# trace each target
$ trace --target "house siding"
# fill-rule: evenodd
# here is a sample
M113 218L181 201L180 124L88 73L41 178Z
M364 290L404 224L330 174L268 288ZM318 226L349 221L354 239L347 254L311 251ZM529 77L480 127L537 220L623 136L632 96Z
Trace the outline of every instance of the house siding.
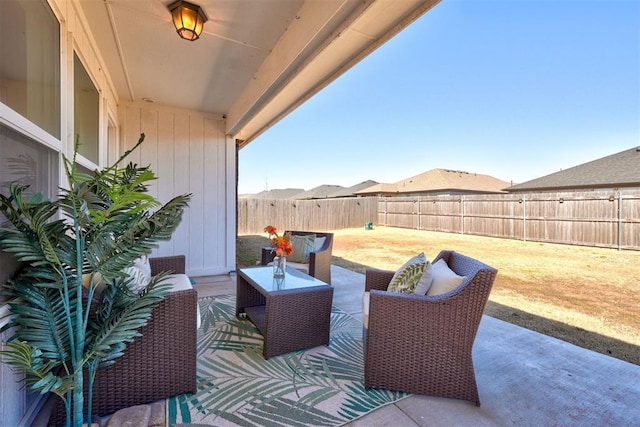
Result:
M187 273L192 276L224 274L235 269L235 198L236 154L235 141L224 132L225 122L221 116L147 104L141 105L117 98L111 78L106 72L103 56L97 48L90 28L76 1L62 0L47 0L60 24L60 49L61 109L60 138L51 135L9 108L0 105L0 121L40 144L70 158L74 149L73 54L77 54L99 93L99 156L97 164L79 156L78 163L91 170L111 163L137 142L142 131L147 136L140 150L133 153L131 160L142 165L150 165L159 179L150 186L151 193L163 203L181 193L193 193L193 199L171 241L163 242L151 256L185 254L187 262ZM30 425L42 402L39 395L27 395L21 382L7 364L0 362L0 425ZM58 173L60 186L67 186L64 171L60 166ZM7 336L1 335L0 346Z
M192 197L189 207L185 212L182 222L170 242L164 242L153 252L153 256L184 254L187 260L187 274L194 276L225 274L235 268L235 207L228 207L230 201L235 206L235 143L224 134L225 120L216 115L158 106L132 103L122 107L119 114L122 119L122 153L136 144L141 133L146 135L140 150L132 153L131 161L144 165L150 164L158 178L150 187L150 192L164 204L178 194L191 193Z

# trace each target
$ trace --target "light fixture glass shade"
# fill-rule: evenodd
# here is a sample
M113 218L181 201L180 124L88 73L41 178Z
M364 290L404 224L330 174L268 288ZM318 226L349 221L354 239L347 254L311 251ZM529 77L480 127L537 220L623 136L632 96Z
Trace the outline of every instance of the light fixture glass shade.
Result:
M168 6L169 10L171 11L173 23L178 34L184 39L193 41L198 39L203 29L203 26L207 19L200 7L188 2L180 0L173 3Z

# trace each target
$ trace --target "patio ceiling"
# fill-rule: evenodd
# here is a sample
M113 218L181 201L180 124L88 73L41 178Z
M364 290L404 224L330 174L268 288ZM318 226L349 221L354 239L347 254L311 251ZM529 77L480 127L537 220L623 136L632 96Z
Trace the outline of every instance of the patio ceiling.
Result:
M121 101L133 102L149 99L163 105L224 115L227 121L227 133L240 140L240 147L245 145L435 5L441 0L196 0L208 17L201 39L191 42L179 38L173 27L167 7L174 0L77 0L93 34L106 68L113 79L114 91Z

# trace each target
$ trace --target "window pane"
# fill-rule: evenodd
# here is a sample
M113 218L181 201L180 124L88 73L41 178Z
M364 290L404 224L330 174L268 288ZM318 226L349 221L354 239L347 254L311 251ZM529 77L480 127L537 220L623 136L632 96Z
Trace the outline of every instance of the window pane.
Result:
M7 195L10 183L15 182L31 186L26 192L31 195L41 192L48 198L56 198L59 185L58 172L58 154L54 151L41 144L32 141L23 135L11 129L4 125L0 124L0 193ZM0 251L0 282L3 282L14 273L18 266L13 257ZM5 218L0 214L0 224L5 224Z
M56 138L60 139L60 35L59 24L46 1L22 0L0 0L0 101L28 119Z
M99 96L96 88L78 57L74 53L74 119L75 135L79 141L79 146L78 153L98 165L99 112Z

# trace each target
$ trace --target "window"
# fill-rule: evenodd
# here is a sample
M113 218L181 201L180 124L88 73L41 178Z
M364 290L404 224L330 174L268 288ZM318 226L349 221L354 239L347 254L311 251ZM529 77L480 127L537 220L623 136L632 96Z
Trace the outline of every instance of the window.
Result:
M0 5L0 101L56 138L60 140L60 29L58 21L46 1L20 0L1 0Z
M94 163L98 165L99 159L99 95L97 90L90 77L76 54L74 54L74 119L75 137L78 138L79 144L78 153Z
M12 182L29 185L28 194L42 193L48 198L53 198L57 196L59 184L59 166L58 155L55 151L29 139L23 135L0 123L0 193L7 195L9 186ZM14 258L8 254L0 251L0 281L3 282L15 272L18 266ZM4 217L0 216L0 224L5 222Z

